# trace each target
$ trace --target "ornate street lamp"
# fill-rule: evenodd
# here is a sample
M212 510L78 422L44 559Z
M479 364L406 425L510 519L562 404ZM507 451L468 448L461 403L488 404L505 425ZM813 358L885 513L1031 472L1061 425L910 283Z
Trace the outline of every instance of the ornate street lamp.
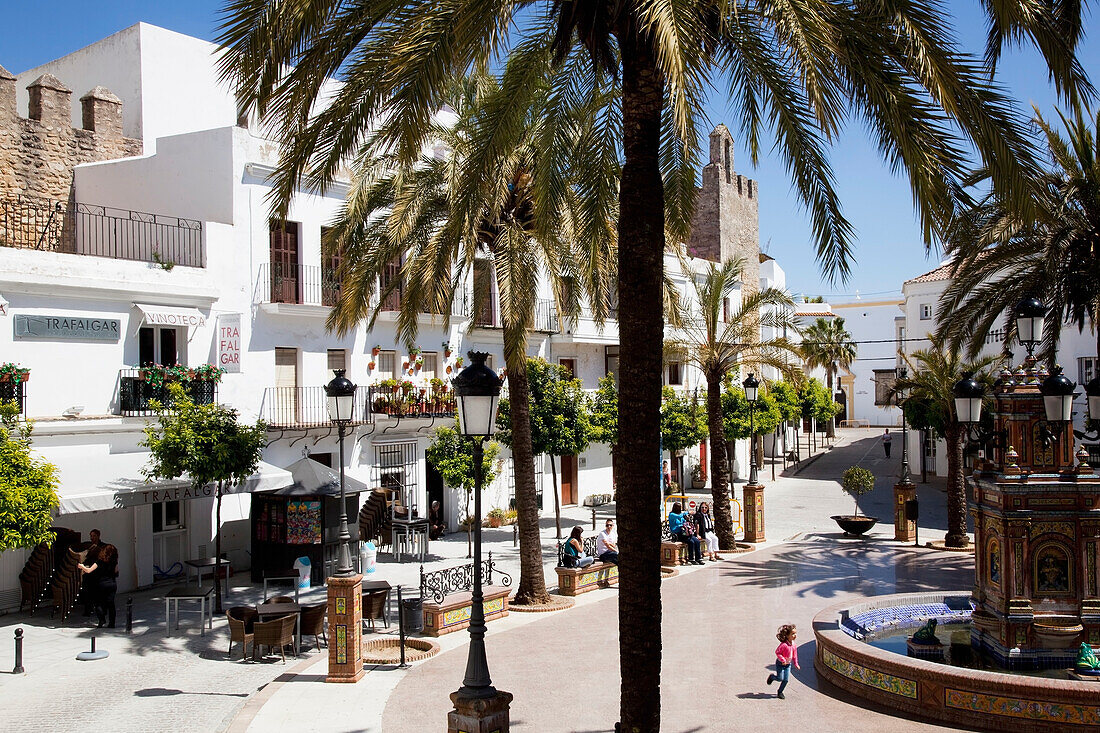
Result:
M1031 296L1019 302L1015 309L1015 316L1018 340L1025 348L1029 358L1033 357L1033 352L1037 344L1042 343L1045 317L1049 309L1037 297Z
M896 401L902 412L903 425L902 462L900 479L900 483L908 485L912 483L908 457L907 421L904 406L908 397L909 387L904 387L898 391ZM907 380L907 369L902 368L899 373L900 380Z
M1076 384L1063 374L1062 368L1056 365L1048 377L1040 384L1040 392L1043 396L1045 414L1047 422L1059 425L1071 420L1074 394L1075 394Z
M758 481L757 476L756 455L755 450L754 409L758 396L759 383L752 372L743 382L744 393L750 407L750 468L749 485L757 485Z
M957 421L968 426L974 425L980 422L982 403L985 391L983 386L970 374L966 374L961 380L954 385L953 390L954 402L956 410Z
M338 429L340 475L340 520L338 560L335 575L339 577L352 576L355 571L351 564L350 547L351 538L348 527L345 491L345 474L344 441L347 428L353 418L355 395L357 386L345 377L345 369L334 370L334 377L325 387L327 409L330 420Z
M453 381L461 433L473 442L474 497L474 584L469 632L471 639L463 685L455 694L459 697L469 699L481 699L492 698L498 694L491 681L485 650L484 639L486 628L483 603L482 576L481 494L483 478L483 442L495 433L501 383L500 378L485 363L488 354L481 352L468 352L471 364L461 371Z

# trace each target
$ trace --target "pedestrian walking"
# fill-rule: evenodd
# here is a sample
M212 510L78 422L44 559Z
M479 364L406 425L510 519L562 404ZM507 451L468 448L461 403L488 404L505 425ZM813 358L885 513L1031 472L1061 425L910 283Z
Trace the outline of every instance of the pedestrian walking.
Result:
M888 428L886 428L883 436L882 437L882 442L885 455L886 458L889 458L891 454L891 444L892 436L891 436Z
M778 628L777 639L781 642L775 651L776 661L776 673L768 675L767 684L770 685L777 680L781 682L777 694L778 699L785 699L784 690L789 682L790 668L793 663L794 669L800 669L797 657L797 650L794 644L797 638L796 626L792 624L784 624Z

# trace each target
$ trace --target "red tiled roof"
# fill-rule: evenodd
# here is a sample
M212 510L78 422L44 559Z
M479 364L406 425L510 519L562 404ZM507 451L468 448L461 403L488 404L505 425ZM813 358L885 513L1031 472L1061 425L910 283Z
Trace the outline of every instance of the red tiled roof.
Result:
M951 279L951 273L952 263L946 263L930 271L911 279L905 281L904 284L911 284L931 282L942 281Z
M794 315L797 317L835 317L836 314L830 311L796 311Z

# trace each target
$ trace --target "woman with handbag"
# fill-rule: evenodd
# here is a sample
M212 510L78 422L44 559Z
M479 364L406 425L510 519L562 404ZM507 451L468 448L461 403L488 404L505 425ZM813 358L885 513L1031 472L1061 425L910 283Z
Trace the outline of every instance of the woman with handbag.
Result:
M594 558L588 555L584 552L582 536L583 528L577 525L571 532L569 539L564 547L565 554L564 558L565 566L572 568L585 568L594 563Z
M714 524L709 505L707 502L702 502L698 510L695 515L695 524L700 536L702 542L706 543L708 559L712 561L718 561L718 554L719 544L717 535L714 529Z
M674 539L687 545L688 558L685 564L692 564L701 565L705 564L701 558L701 545L695 525L690 517L682 511L681 502L675 502L668 516L669 528L670 533Z

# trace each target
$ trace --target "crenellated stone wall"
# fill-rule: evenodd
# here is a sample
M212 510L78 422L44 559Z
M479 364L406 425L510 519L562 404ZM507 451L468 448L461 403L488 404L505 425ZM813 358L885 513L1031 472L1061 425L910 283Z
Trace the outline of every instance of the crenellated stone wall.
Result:
M720 124L709 135L709 162L702 170L702 187L698 190L692 232L688 242L688 253L694 256L722 263L737 256L744 259L743 280L745 293L759 289L759 255L758 189L756 182L734 171L733 139L726 125Z
M141 155L143 151L142 140L123 137L122 131L122 102L105 87L97 86L81 97L83 129L74 129L71 124L72 91L51 74L42 75L28 86L29 98L28 118L19 117L16 105L16 78L0 65L0 200L24 196L44 198L67 203L71 198L74 166L85 163Z

